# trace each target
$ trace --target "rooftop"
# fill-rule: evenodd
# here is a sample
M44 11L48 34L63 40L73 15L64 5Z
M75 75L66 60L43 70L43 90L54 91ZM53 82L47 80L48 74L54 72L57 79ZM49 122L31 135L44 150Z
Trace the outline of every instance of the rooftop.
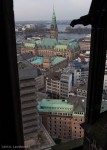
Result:
M51 60L51 64L54 65L55 65L67 59L64 57L52 57ZM35 64L37 64L42 65L43 63L43 57L38 57L30 63ZM48 57L48 56L47 55L47 57Z
M52 66L53 65L55 65L65 60L68 60L64 57L55 57L51 59Z
M73 112L81 112L85 112L86 102L86 98L84 98L76 96L73 96L69 98L69 102L74 106L74 108ZM74 113L73 114L73 115L77 115ZM82 114L77 114L80 115ZM83 113L83 115L84 115L84 114Z
M80 85L79 87L76 88L79 89L86 90L87 92L87 84L82 84L84 85Z
M37 76L41 75L41 71L40 70L36 68L27 61L24 60L24 61L18 63L19 74L19 78L21 79L34 78L39 77Z
M30 63L35 64L39 64L39 65L43 64L43 57L38 57Z
M66 45L56 45L54 48L54 50L60 51L65 50L69 47Z
M72 113L73 111L73 105L70 104L67 100L59 99L42 99L41 103L40 101L38 107L39 112L57 112L68 113Z
M69 40L60 40L59 38L58 43L58 44L62 44L67 45L69 44Z
M35 43L24 43L24 47L34 49L35 47Z
M50 74L49 75L47 78L47 80L52 80L50 79L55 80L60 80L61 73L59 72L54 72Z
M20 55L22 56L22 58L26 60L32 58L36 56L30 53L24 53Z
M49 49L47 48L52 48L57 44L57 40L55 39L47 38L43 38L40 43L40 40L39 43L37 41L37 46L39 47Z
M74 42L70 42L69 45L72 50L74 50L78 48L79 47L77 42L73 41Z

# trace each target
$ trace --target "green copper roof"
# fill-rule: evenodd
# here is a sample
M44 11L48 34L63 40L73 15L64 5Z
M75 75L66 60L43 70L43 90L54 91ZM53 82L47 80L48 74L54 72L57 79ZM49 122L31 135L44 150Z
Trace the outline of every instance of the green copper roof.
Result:
M37 45L41 45L41 40L36 40L38 41L35 41Z
M67 40L58 40L58 44L60 44L61 46L61 44L65 45L69 45L70 42Z
M72 113L73 111L73 105L70 104L70 102L69 104L67 100L57 99L42 99L41 103L40 101L37 107L40 113L41 112L57 112L68 113Z
M44 38L43 41L42 39L40 43L37 43L38 47L49 49L50 48L55 48L53 47L57 44L57 40L55 39L48 38Z
M35 48L35 43L24 43L24 47L31 48Z
M53 48L58 51L66 50L68 46L66 45L57 45Z
M76 42L72 42L68 44L70 45L68 46L70 46L72 50L74 50L78 48L78 43Z
M29 40L31 41L26 41L26 43L30 43L33 44L31 43L35 44L37 42L33 39Z
M30 63L33 64L39 64L39 65L43 64L43 57L36 57L38 58L34 60Z
M51 64L54 65L55 65L67 59L64 57L54 57L52 58L51 59Z

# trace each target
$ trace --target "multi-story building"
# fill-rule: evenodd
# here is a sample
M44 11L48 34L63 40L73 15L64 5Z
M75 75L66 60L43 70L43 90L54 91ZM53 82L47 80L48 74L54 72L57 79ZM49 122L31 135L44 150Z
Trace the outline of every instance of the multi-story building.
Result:
M28 65L32 68L34 68L36 76L35 77L35 81L36 89L39 90L43 89L45 85L44 84L44 76L41 72L39 68L35 68L33 65L32 66L30 62L32 62L32 61L37 59L37 57L36 56L32 54L25 53L23 54L18 54L17 59L18 57L18 62L23 62L24 60L27 64Z
M107 110L107 95L105 96L104 97L104 93L102 97L101 109L101 113Z
M30 53L36 55L37 53L37 52L36 48L37 50L36 45L35 43L27 42L23 42L21 46L20 52L21 54L26 53Z
M85 63L87 64L83 64L81 67L81 79L80 80L85 82L86 84L88 82L88 78L89 70L89 63Z
M46 91L50 94L51 94L52 97L56 97L65 98L69 97L71 94L72 89L74 86L78 87L79 85L83 85L83 84L85 85L87 83L88 77L87 65L82 65L77 67L72 65L69 65L66 69L65 67L62 71L61 68L59 72L60 73L56 72L50 75L46 78ZM80 93L81 95L81 92Z
M67 66L68 62L68 60L64 57L50 57L46 56L48 57L36 57L38 58L31 62L31 64L32 64L36 67L38 67L42 70L40 71L44 70L46 74L49 74L53 72L58 70L59 68L63 68Z
M66 73L67 74L63 73L61 74L60 83L60 97L62 98L66 98L70 96L68 95L72 88L73 82L72 84L73 80L72 82L73 79L72 74Z
M86 36L85 38L79 40L78 43L79 41L80 51L81 53L85 53L86 51L90 51L90 39L91 35L88 35L90 36Z
M75 139L83 137L83 130L80 126L81 123L84 122L84 111L79 109L74 108L75 106L71 104L66 100L62 99L44 99L39 103L38 107L39 113L40 114L42 118L42 122L52 137L53 138L59 138L63 141L66 141Z
M26 149L30 150L33 149L38 149L42 150L44 149L48 149L55 145L54 141L53 140L47 131L42 124L37 108L37 97L36 93L37 89L36 87L39 86L35 83L35 79L37 76L37 69L33 67L32 66L31 64L26 61L22 61L24 62L18 62L19 71L19 75L20 93L21 102L22 120L23 125L24 141L25 147L27 147Z
M55 39L48 39L46 38L42 40L36 45L38 45L38 49L37 51L39 56L52 56L50 57L55 56L60 56L65 57L70 60L75 59L78 55L79 57L79 47L77 42L76 41L68 42L70 43L66 42L66 44L63 40L61 44L60 45L60 41L58 41Z
M103 89L106 94L107 92L107 74L105 74L104 77Z
M72 64L71 65L71 66L74 70L74 78L75 76L74 81L74 85L80 85L82 83L87 83L88 79L88 73L89 67L89 63L85 62L79 62L78 60L74 60Z
M58 98L60 97L60 78L61 74L56 72L55 72L51 74L46 78L46 91L50 96Z
M67 72L63 72L62 74L59 72L54 72L53 74L49 75L46 79L46 92L51 96L54 98L54 97L59 98L59 97L61 98L65 98L69 97L69 92L71 91L73 83L72 83L73 81L72 80L73 78L71 73Z
M19 62L18 65L19 69L20 91L21 103L22 115L23 127L24 139L27 140L32 137L33 138L34 138L36 133L40 126L39 117L39 115L36 108L37 108L37 98L36 94L35 79L36 75L35 68L30 67L26 61L22 61L24 62Z
M75 110L75 112L73 112L72 125L72 139L76 139L84 137L84 133L83 130L80 125L82 123L85 121L84 116L84 112L79 111L79 112Z
M86 99L87 95L87 84L84 84L78 87L77 88L77 96L81 97L85 97Z
M40 90L42 90L45 86L45 81L44 76L45 75L41 74L40 70L36 69L38 70L38 75L35 79L36 87L37 87L37 91ZM40 75L39 73L40 71Z

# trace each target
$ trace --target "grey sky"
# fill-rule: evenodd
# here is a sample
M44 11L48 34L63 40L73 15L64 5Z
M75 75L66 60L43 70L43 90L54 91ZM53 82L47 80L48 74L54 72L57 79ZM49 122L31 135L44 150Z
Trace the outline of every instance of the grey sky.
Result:
M53 7L53 2L54 4L56 14L57 20L65 20L70 19L70 20L78 18L83 15L87 14L92 0L14 0L14 4L15 20L18 21L28 21L33 20L31 21L40 20L50 20L52 15Z

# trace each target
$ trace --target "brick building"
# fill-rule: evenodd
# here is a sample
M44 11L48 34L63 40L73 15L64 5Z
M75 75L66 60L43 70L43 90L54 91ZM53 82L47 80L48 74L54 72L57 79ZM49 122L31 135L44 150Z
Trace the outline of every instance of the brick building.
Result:
M42 119L42 122L48 131L52 138L59 138L63 141L67 141L80 138L81 137L83 137L83 130L80 126L81 123L84 122L84 111L79 109L74 109L74 105L69 103L67 100L61 99L44 99L39 103L38 107L39 113Z

